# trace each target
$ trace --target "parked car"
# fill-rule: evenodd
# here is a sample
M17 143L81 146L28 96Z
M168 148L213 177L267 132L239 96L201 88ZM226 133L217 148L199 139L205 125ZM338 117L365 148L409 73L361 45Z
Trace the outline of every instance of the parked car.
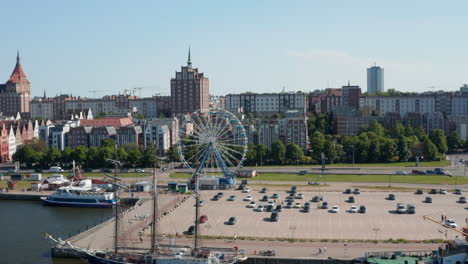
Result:
M347 211L350 213L357 213L358 211L356 206L351 206L351 208Z
M267 204L264 211L268 212L272 212L274 208L274 206L270 204L268 206Z
M421 175L426 175L427 173L427 172L420 170L412 170L412 174Z
M366 206L362 205L359 207L359 211L358 212L363 214L367 212Z
M191 225L186 232L187 235L193 235L195 230L195 226L193 225Z
M236 218L237 217L230 217L227 223L229 225L235 225L237 221Z
M453 219L447 219L444 224L452 228L456 228L458 227L456 223Z
M395 194L389 194L387 199L390 200L395 200L396 198Z
M405 171L398 170L394 173L397 175L407 175L407 172Z
M260 200L265 202L268 201L268 199L269 199L267 195L264 195L266 196L262 196L264 197Z
M306 202L303 209L303 212L309 212L310 210L310 203L308 202Z
M441 189L440 190L440 194L448 194L447 190L443 188Z
M301 203L300 202L296 202L293 207L296 208L301 208Z
M296 195L296 199L303 199L304 197L305 196L301 193L299 193Z
M120 171L120 173L129 173L129 169L127 168L121 168Z
M206 223L204 222L208 221L208 217L206 215L202 215L199 219L199 223Z
M328 202L323 202L321 206L321 209L328 209Z
M462 204L467 203L466 197L460 197L458 201L458 203L464 203Z
M292 193L296 193L297 187L296 186L292 186L291 189L290 193L291 192Z
M254 208L258 205L257 204L255 201L251 201L250 204L247 205L248 208Z
M406 210L408 214L415 214L416 212L416 210L415 205L411 204L408 204L407 206L407 210Z
M270 197L273 199L279 199L279 195L276 193L275 193Z
M314 196L311 201L314 202L318 202L323 200L323 197L321 196Z
M11 169L8 169L8 173L16 173L17 171L17 170L13 168L9 168Z
M360 189L359 188L355 188L353 192L355 194L360 194Z
M250 201L254 198L253 197L252 195L248 195L242 200L246 201Z
M249 193L250 192L250 188L248 187L244 187L242 191L244 193Z
M279 219L279 213L275 211L273 212L272 212L270 217L270 221L275 222L277 222Z
M435 174L435 171L431 170L426 170L426 173L429 174Z
M205 205L205 201L203 200L199 200L198 203L199 203L199 207L203 207Z
M275 209L273 210L277 212L281 212L282 210L282 205L277 205Z
M49 168L50 173L51 172L55 172L53 173L58 172L64 172L64 171L61 167L55 166L53 166ZM13 171L16 172L16 171L17 170ZM9 171L10 173L10 170Z
M223 192L218 192L218 194L217 194L219 198L221 198L225 195L224 194Z
M291 202L287 202L287 205L284 207L289 209L293 207L293 203Z
M454 194L458 195L462 195L462 193L461 189L456 189L454 193Z
M134 172L139 173L143 173L146 171L144 169L138 168L134 170L136 171Z
M430 189L432 190L428 193L431 194L437 194L438 193L437 189Z
M432 198L430 197L426 197L424 201L426 203L432 203Z
M254 211L259 212L263 212L265 210L265 206L263 205L258 205L257 208L254 209Z
M217 195L213 196L214 197L210 200L214 201L218 201L220 197Z
M402 203L398 203L396 209L396 210L399 214L403 214L406 213L406 209L404 204Z
M423 190L421 189L419 189L414 193L420 195L424 194Z
M355 201L355 197L351 196L350 196L347 201L349 203L354 203Z
M261 193L266 193L267 192L267 188L262 188L260 192Z
M284 199L288 202L293 202L295 199L295 197L293 196L288 196Z
M268 205L270 205L274 207L276 205L274 201L270 200L269 202L268 200Z
M334 205L330 211L332 213L339 213L339 207L335 205Z
M351 189L346 189L344 193L347 194L351 194L352 193Z
M234 195L231 196L226 200L230 201L234 201L238 198Z
M33 170L35 171L34 172L42 173L43 171L43 169L37 168Z

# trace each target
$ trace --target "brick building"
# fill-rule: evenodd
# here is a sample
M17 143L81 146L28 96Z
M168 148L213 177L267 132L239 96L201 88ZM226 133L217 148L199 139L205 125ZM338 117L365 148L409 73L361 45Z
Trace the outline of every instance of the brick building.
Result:
M0 84L0 111L6 116L14 116L20 112L22 117L29 117L30 109L31 91L30 82L25 74L20 61L19 52L17 56L17 61L14 69L9 79L5 84Z
M187 66L182 66L180 72L176 72L176 77L171 79L171 97L172 113L179 114L193 112L199 109L208 108L210 103L209 86L209 79L203 75L205 74L199 72L198 68L192 68L191 56L189 48Z

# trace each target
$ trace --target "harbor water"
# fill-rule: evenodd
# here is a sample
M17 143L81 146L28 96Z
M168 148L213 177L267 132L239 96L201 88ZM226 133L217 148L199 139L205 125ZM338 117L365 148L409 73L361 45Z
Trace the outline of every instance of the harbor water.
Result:
M87 263L79 260L65 259L52 259L50 252L50 248L54 244L44 237L46 233L50 234L55 238L59 237L65 239L109 219L113 215L113 210L109 208L84 208L62 207L44 206L42 202L24 201L10 201L0 200L0 263L5 264L28 264L32 263L37 264L64 264Z

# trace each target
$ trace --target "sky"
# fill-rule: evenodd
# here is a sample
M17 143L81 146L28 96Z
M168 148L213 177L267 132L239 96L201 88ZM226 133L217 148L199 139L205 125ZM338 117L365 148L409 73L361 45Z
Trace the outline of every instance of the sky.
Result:
M170 80L180 68L187 63L187 50L191 47L192 63L210 79L210 93L217 95L244 92L312 91L318 89L341 87L349 82L367 90L366 69L375 63L385 69L385 89L392 88L402 91L458 90L468 79L468 20L465 13L468 8L468 1L344 1L299 1L252 0L224 1L130 1L82 0L78 1L26 0L4 1L0 3L1 16L0 33L0 84L7 81L15 64L16 53L19 48L23 67L30 81L34 96L41 96L45 90L48 96L63 94L100 97L106 94L116 94L135 87L141 87L141 97L156 94L170 95Z

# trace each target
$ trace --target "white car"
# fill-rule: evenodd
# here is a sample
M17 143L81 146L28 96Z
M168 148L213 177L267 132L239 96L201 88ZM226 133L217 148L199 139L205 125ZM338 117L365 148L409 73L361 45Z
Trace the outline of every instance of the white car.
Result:
M305 196L301 193L299 193L296 195L296 199L303 199L304 197Z
M251 203L246 206L249 208L255 208L257 205L255 201L252 201Z
M407 175L407 172L405 171L397 170L396 173L398 175Z
M452 219L449 219L445 221L445 225L446 225L452 228L457 228L457 226L456 222Z
M245 187L242 191L244 193L249 193L250 192L250 188L249 187Z
M242 200L246 201L250 201L254 198L253 197L252 195L248 195Z
M441 190L440 188L440 194L447 194L448 193L447 190L442 188Z
M272 200L268 201L268 204L266 205L273 205L271 206L275 207L275 202Z
M257 212L263 212L265 208L265 206L263 205L258 205L257 208L253 209Z
M339 207L335 205L334 205L330 211L332 213L339 213Z
M357 211L358 211L356 206L351 206L351 207L348 212L351 213L357 213Z

